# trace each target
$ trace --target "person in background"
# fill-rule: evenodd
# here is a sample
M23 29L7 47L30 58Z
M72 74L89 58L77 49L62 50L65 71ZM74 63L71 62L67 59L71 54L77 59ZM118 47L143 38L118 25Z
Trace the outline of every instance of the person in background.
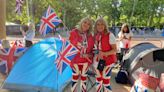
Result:
M126 24L123 24L121 28L121 31L118 33L119 43L120 57L119 61L121 62L124 54L125 54L130 47L130 45L131 39L133 35L129 28L130 27Z
M75 56L71 63L72 63L71 65L73 73L72 76L73 74L72 81L72 92L78 92L80 91L75 91L78 89L76 89L78 84L77 84L80 79L81 82L80 87L81 85L81 90L80 92L87 92L86 87L87 76L87 72L89 67L92 63L92 60L93 56L92 52L94 45L94 41L93 37L91 33L92 29L92 20L90 18L86 17L84 18L80 21L80 22L79 26L76 28L71 30L69 39L72 44L78 49L79 49L80 52Z
M20 32L21 30L23 37L24 35L25 47L29 47L33 45L33 42L32 42L35 36L35 27L33 23L29 23L27 27L26 25L23 29L21 27Z
M94 38L95 36L95 45L98 51L99 52L95 55L94 60L94 65L96 73L96 89L97 91L95 92L99 92L104 88L105 91L102 92L111 92L112 90L110 85L111 83L110 84L111 71L117 59L116 56L117 48L116 43L116 39L114 35L112 34L114 33L109 32L108 29L107 23L101 16L100 19L99 17L95 23L94 30L95 34Z

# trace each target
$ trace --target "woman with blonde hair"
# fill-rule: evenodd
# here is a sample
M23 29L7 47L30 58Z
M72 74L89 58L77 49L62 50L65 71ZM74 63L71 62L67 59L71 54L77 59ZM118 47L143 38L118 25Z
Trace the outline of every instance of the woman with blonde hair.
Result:
M117 58L116 57L117 48L116 45L116 39L114 35L112 35L114 34L108 31L108 26L106 21L101 17L99 18L98 18L96 22L94 27L95 37L95 45L98 51L99 52L95 55L94 60L95 58L94 63L94 65L96 73L96 89L97 91L95 92L100 92L102 89L103 87L105 91L103 92L110 92L112 90L110 84L111 71L113 66L116 61Z
M72 67L73 74L72 81L72 91L75 92L76 92L76 89L78 80L81 80L81 92L86 92L86 88L87 72L89 67L92 62L93 55L92 52L94 45L94 40L92 34L91 35L92 29L92 20L88 17L84 17L86 18L83 18L80 22L78 27L74 29L72 29L71 33L70 31L70 35L69 39L72 44L78 49L79 49L80 52L76 55L72 61L71 67Z

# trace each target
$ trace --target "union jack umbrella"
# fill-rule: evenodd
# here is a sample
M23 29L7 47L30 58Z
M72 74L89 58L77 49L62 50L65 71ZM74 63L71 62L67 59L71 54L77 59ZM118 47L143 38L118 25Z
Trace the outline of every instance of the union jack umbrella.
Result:
M70 66L71 62L71 61L79 51L79 50L68 41L64 39L62 39L63 44L62 47L61 51L59 53L57 60L55 62L57 66L58 71L61 73L64 71L67 66Z
M62 20L58 18L57 14L55 13L53 9L49 6L44 16L42 17L39 31L41 34L45 36L46 34L50 32L58 25L62 22Z

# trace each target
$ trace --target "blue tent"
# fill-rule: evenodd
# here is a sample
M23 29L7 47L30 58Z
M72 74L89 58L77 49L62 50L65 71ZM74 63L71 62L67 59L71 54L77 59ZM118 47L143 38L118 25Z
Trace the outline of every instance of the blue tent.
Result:
M21 91L21 92L25 90L28 92L61 92L62 90L70 80L72 76L72 71L70 67L69 66L65 68L65 70L61 73L59 73L56 67L55 61L58 55L58 51L60 51L62 47L62 42L60 39L56 38L48 38L46 39L41 41L37 43L26 51L26 53L21 57L20 57L15 65L7 78L4 83L3 88L8 89Z

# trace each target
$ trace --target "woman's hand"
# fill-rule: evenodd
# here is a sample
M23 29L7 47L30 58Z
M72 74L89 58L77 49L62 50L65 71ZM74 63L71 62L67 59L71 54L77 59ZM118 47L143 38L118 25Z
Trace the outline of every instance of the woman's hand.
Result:
M82 54L82 57L87 59L91 64L92 62L92 60L91 62L90 57L92 57L92 55L88 54Z
M81 46L83 45L79 42L77 42L77 46Z
M77 46L79 49L82 48L82 44L79 42L77 42Z
M127 39L127 38L123 33L121 36L122 39Z
M103 56L106 56L106 53L101 51L99 51L98 58L99 59L103 59Z

